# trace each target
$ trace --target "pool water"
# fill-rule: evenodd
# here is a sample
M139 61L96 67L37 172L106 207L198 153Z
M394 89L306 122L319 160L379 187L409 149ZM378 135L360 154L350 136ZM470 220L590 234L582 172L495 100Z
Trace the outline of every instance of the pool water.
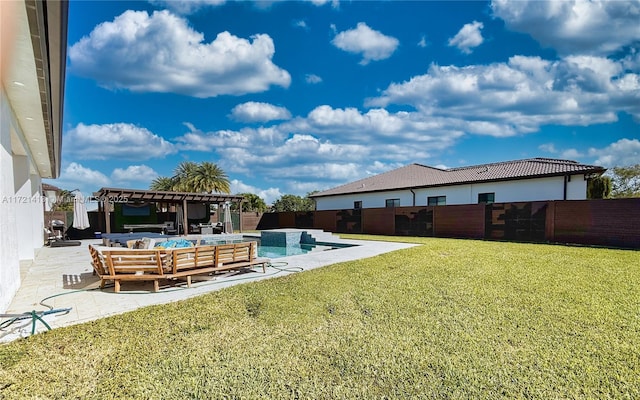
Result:
M261 243L260 238L252 237L245 237L241 240L217 240L208 238L202 241L203 244L218 244L237 243L243 241L256 241L258 244L258 257L275 258L306 254L310 252L325 251L354 246L349 244L333 243L327 243L305 244L301 243L295 244L290 244L286 247L282 246L262 246Z
M315 251L322 251L331 250L337 248L327 245L301 244L296 244L285 247L277 246L263 246L259 244L258 249L258 257L276 258L304 254Z

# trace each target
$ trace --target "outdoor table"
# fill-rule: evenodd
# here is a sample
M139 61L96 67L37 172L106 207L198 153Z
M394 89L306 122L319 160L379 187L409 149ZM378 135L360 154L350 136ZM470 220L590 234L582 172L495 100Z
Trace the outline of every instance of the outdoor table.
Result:
M162 233L164 233L166 228L166 224L125 224L123 229L128 229L131 234L135 229L160 229Z

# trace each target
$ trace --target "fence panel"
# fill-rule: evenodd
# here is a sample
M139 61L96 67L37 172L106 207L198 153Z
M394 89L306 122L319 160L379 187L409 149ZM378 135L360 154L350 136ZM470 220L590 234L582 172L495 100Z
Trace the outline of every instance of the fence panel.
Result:
M367 233L383 235L395 235L395 216L396 208L371 208L371 209L362 209L362 232Z
M555 224L554 241L559 242L634 248L640 248L640 199L620 199L569 201L555 202Z
M556 242L640 249L640 198L625 199L553 201L460 205L425 207L407 207L333 210L298 213L263 213L257 229L294 228L312 228L339 233L361 233L385 235L450 237L542 242Z
M485 223L485 238L490 239L525 241L545 241L546 235L546 221L548 202L519 202L515 203L499 203L489 204L486 206Z
M485 232L485 204L475 204L471 205L462 205L440 206L434 207L434 236L439 237L448 237L475 238L479 239L484 238Z
M395 209L395 235L404 236L433 236L433 207L400 207Z
M337 211L336 216L336 232L343 233L363 233L363 217L360 209L346 209L344 210Z
M329 232L337 232L337 217L338 211L332 210L327 211L315 211L314 213L315 215L313 229L320 229Z

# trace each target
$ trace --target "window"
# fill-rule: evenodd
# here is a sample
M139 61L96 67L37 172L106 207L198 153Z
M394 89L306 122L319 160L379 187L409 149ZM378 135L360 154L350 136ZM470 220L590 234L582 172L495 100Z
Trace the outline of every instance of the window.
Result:
M446 205L446 196L434 196L432 197L428 197L428 206L433 206Z
M354 209L361 209L362 207L362 201L354 201Z
M488 203L488 204L496 202L495 201L495 193L479 193L478 196L478 203Z
M400 206L400 199L387 199L385 205L385 207L389 208L398 207Z

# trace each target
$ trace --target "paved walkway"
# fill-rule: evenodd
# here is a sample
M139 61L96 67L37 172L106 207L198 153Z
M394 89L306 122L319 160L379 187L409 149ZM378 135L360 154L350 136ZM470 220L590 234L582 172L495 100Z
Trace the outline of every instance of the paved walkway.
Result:
M231 275L219 275L215 277L202 277L203 281L197 281L198 277L194 277L194 282L191 288L186 288L186 284L177 284L172 281L170 286L161 286L160 292L152 293L152 282L124 282L120 293L114 293L112 285L108 285L104 290L99 290L99 279L93 275L88 248L88 244L101 244L101 240L83 240L81 246L52 248L44 247L36 251L36 259L21 266L22 285L5 314L20 314L25 312L70 309L67 313L57 312L44 316L44 320L53 328L81 323L108 316L122 313L146 306L174 302L238 284L286 275L301 269L308 270L340 262L365 258L413 246L412 244L371 241L361 241L337 239L339 243L357 244L357 246L273 259L272 263L276 266L286 264L289 271L280 271L272 267L267 269L267 273L253 272ZM32 326L31 320L23 320L0 330L0 342L13 340L31 334ZM36 323L37 333L47 330L43 323Z

